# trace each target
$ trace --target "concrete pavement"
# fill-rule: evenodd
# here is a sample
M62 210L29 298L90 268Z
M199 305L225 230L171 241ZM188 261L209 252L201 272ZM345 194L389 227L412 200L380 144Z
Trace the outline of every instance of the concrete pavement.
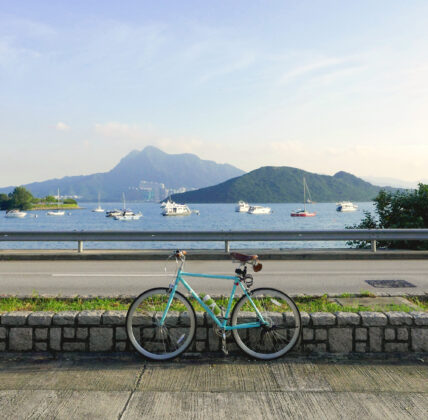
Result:
M164 261L0 261L0 295L30 295L34 292L56 296L83 295L110 296L139 294L146 289L159 286L168 286L175 273L176 267L175 261ZM395 295L428 293L428 260L375 260L289 261L262 260L264 266L262 271L254 274L254 287L271 286L282 290L290 294L338 294L346 292L358 293L362 290ZM230 261L186 261L185 270L213 274L233 274L237 265ZM204 291L216 296L229 294L231 287L230 281L207 279L191 279L191 284L197 292ZM375 288L368 284L366 280L405 280L416 287L392 288Z
M428 362L421 359L404 361L395 359L381 360L312 359L284 358L278 361L264 363L241 358L217 360L183 358L177 362L153 363L133 356L93 357L86 355L68 355L56 360L45 356L18 356L9 354L0 358L0 418L35 419L121 419L148 418L152 420L169 418L180 419L277 419L281 418L330 419L409 419L424 418L428 410Z

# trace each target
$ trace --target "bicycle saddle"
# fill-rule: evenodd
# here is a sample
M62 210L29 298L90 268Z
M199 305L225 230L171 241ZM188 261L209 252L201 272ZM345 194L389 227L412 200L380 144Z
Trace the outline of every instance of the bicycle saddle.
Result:
M260 271L262 269L262 265L258 260L258 256L256 255L247 255L235 252L230 253L230 254L232 258L244 263L251 262L253 266L253 270L256 272Z

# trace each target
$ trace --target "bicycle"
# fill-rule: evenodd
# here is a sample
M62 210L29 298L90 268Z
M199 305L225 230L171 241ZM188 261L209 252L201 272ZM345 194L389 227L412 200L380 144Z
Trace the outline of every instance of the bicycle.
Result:
M256 255L246 255L238 253L231 253L232 257L240 263L233 276L192 273L183 271L186 252L178 250L171 255L177 259L177 275L169 287L159 287L146 290L135 299L128 310L126 322L128 337L136 351L147 358L155 360L168 360L180 355L191 345L196 329L196 313L190 301L177 288L181 284L208 314L213 319L215 331L222 337L222 350L227 355L226 337L231 332L239 348L253 358L269 360L283 356L295 346L301 334L302 326L300 313L294 301L284 293L274 288L261 288L250 290L253 284L253 276L247 273L247 264L250 264L255 272L261 271L262 265ZM234 281L226 310L221 307L221 316L218 316L220 311L215 303L208 302L198 295L182 277L193 277L213 279L225 279ZM242 289L243 294L232 308L237 287Z

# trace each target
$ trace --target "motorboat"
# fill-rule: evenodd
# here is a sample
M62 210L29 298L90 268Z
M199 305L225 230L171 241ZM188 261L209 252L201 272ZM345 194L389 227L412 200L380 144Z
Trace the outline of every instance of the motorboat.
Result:
M248 212L250 214L271 214L272 212L271 208L267 207L259 206L250 206Z
M311 203L312 201L310 195L309 189L306 182L305 177L303 177L303 203L304 207L303 209L299 209L292 212L290 214L291 217L312 217L316 216L316 212L310 212L306 210L306 204L307 202ZM308 200L306 197L308 194Z
M161 208L171 207L175 205L176 205L176 203L172 201L168 198L168 200L161 203Z
M12 209L14 210L10 210L6 211L5 217L8 218L24 218L27 214L27 213L17 209Z
M340 202L336 203L336 211L341 212L350 212L355 211L358 209L358 205L356 205L349 201L343 201L345 202Z
M172 202L168 203L170 204L165 205L162 211L162 215L165 216L187 216L191 214L192 212L188 206L183 204L179 204Z
M49 216L63 216L65 215L65 211L61 210L59 210L59 203L60 195L59 190L58 188L57 203L57 210L48 211L47 214Z
M294 217L312 217L316 216L316 213L314 212L310 212L305 209L299 209L291 213L291 216Z
M241 200L241 202L240 200L235 208L235 211L238 212L243 212L247 213L249 211L250 207L251 206L247 203Z
M63 216L65 215L65 211L61 210L56 210L52 211L48 211L47 214L49 216Z
M134 220L138 220L144 215L140 212L138 213L134 213L130 211L124 211L123 213L119 215L113 216L115 220L127 221Z
M123 213L123 210L115 209L114 210L106 211L106 217L112 217L120 215Z

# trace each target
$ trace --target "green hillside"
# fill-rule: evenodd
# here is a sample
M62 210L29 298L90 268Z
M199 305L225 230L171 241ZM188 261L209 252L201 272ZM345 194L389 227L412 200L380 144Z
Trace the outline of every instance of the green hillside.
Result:
M216 185L189 192L173 195L172 199L178 202L195 203L235 202L242 200L254 203L303 202L303 177L305 177L310 190L312 201L318 202L355 201L372 201L381 189L346 172L338 172L333 176L321 175L290 167L263 167L251 172Z

